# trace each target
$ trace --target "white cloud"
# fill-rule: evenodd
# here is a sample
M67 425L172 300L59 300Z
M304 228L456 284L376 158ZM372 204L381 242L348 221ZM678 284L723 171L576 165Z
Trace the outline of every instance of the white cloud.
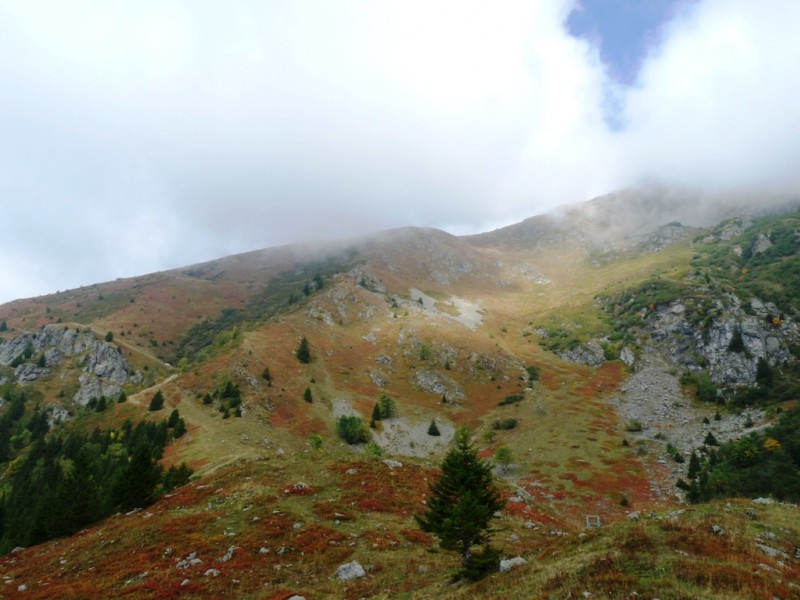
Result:
M575 3L569 0L482 2L477 1L241 0L225 6L209 1L0 1L0 37L9 51L0 54L0 185L7 233L0 240L5 280L0 299L36 293L210 259L222 254L309 238L342 236L401 225L448 226L452 231L471 232L520 219L564 203L587 199L648 177L676 183L718 186L796 185L800 92L797 71L800 43L792 28L800 16L797 3L786 1L702 0L667 28L658 54L646 59L636 90L614 87L591 44L567 36L562 23ZM623 103L623 131L610 131L604 119L609 96Z
M789 186L796 191L800 174L800 113L796 108L800 102L800 41L794 26L800 19L800 4L793 2L749 2L745 0L705 0L669 29L662 51L645 63L640 80L640 87L628 94L627 119L629 128L624 137L625 154L631 157L634 171L684 184L720 188L736 188L746 186Z

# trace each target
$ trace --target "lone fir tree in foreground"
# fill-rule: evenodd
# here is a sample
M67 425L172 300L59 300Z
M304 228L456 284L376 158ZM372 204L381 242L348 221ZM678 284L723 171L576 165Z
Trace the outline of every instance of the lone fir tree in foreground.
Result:
M460 552L463 567L456 573L456 578L479 579L497 568L499 564L499 552L489 545L492 530L489 523L505 503L494 483L490 465L477 457L477 451L469 442L469 431L463 427L456 434L456 445L443 459L441 476L430 485L430 495L425 513L414 517L422 530L436 535L442 549ZM476 547L480 547L480 551L476 552Z

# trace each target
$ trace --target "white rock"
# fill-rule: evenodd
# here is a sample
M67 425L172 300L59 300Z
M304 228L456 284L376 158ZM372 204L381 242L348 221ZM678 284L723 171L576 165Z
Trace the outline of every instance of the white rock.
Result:
M356 561L352 561L352 562L344 564L338 567L336 574L337 578L341 581L347 581L365 576L366 573L363 567Z
M500 572L506 572L517 566L527 564L527 560L519 556L509 559L505 559L500 561Z
M220 571L212 568L205 571L204 576L209 577L217 577L220 575Z
M753 499L753 503L764 505L769 505L774 503L774 501L770 498L764 498L763 497L759 498Z

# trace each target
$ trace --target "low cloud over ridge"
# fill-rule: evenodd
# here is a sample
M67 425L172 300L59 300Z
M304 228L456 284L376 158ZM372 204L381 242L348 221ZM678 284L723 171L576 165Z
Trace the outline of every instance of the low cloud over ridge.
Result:
M619 86L608 75L595 46L569 36L563 23L577 2L562 0L539 2L422 1L369 3L353 1L238 2L225 10L206 2L15 2L0 0L0 37L9 51L0 55L0 126L0 182L5 230L0 242L0 300L180 265L233 252L310 238L336 237L402 225L440 226L456 233L483 231L553 208L649 180L719 192L747 189L798 191L800 144L800 39L792 29L800 19L800 5L790 1L702 0L688 5L664 28L659 47L651 48L632 87Z

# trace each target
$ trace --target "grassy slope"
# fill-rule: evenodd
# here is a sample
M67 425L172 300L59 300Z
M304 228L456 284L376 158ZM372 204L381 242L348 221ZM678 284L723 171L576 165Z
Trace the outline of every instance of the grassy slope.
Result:
M614 362L595 370L567 363L544 351L531 331L540 324L567 323L576 334L588 337L608 330L594 306L595 294L607 295L657 273L672 278L687 269L692 249L681 243L661 252L594 264L580 252L543 248L506 257L498 269L494 250L472 250L473 274L444 286L429 277L429 266L400 252L390 268L378 258L366 266L402 303L394 309L383 294L368 291L347 275L333 276L326 289L264 324L244 328L237 337L222 342L212 356L163 384L169 406L177 406L189 425L189 433L168 451L165 462L190 461L202 478L142 513L116 517L79 535L14 554L0 561L0 573L13 579L0 594L26 583L29 597L155 597L209 597L229 595L283 599L296 592L311 597L564 597L590 591L615 597L637 590L646 597L727 597L792 596L757 564L776 565L755 548L752 536L758 526L781 531L780 542L788 553L799 538L790 507L759 508L763 521L750 522L741 517L745 504L703 506L672 521L652 519L638 524L624 521L626 511L671 510L670 499L658 496L650 480L659 478L659 466L621 446L622 428L606 402L626 376L623 365ZM403 469L390 470L379 460L354 453L335 439L333 404L345 399L366 418L381 392L398 400L402 416L429 421L431 415L473 428L483 456L490 457L503 444L512 449L515 465L503 485L508 497L528 493L534 502L510 502L501 520L498 541L506 554L526 556L529 565L474 586L453 587L446 583L454 557L433 552L432 541L416 530L411 516L421 505L437 460L403 460ZM147 336L173 341L200 316L247 300L256 277L245 269L234 275L157 277L128 291L136 297L95 318L94 327L133 332L123 339L131 351L152 352ZM485 322L476 332L403 300L415 285L444 305L452 294L481 304ZM227 375L245 390L245 417L226 419L199 399ZM414 383L417 369L433 369L457 381L467 396L460 405L442 406L439 395L426 392ZM104 416L87 416L87 428L102 420L142 414L154 390L149 388ZM498 407L498 400L526 388L519 376L527 363L541 367L542 378L520 404ZM39 300L12 306L9 324L18 328L49 317ZM338 565L354 559L372 567L366 579L343 585L331 579ZM508 266L516 260L530 261L553 282L544 286L519 276ZM495 419L516 417L520 425L488 442L483 436ZM314 361L301 366L292 354L301 335L309 337ZM580 538L586 513L600 514L609 526ZM431 346L433 356L424 362L413 343L398 343L402 331ZM188 570L176 569L176 560L196 551L204 563ZM306 443L312 431L323 436L323 451L311 452ZM707 532L712 521L730 532L718 539ZM389 382L379 389L368 375L378 369ZM784 581L799 581L792 566L782 569ZM264 366L271 368L273 386L259 379ZM311 387L315 400L311 405L302 401L304 387ZM229 562L220 561L230 546L240 547ZM455 352L449 370L444 367L446 350ZM220 577L202 576L209 567L220 570ZM488 359L493 368L480 367L476 356ZM618 504L623 494L632 502L627 510ZM378 366L379 355L389 356L391 365ZM302 480L311 490L292 487Z

